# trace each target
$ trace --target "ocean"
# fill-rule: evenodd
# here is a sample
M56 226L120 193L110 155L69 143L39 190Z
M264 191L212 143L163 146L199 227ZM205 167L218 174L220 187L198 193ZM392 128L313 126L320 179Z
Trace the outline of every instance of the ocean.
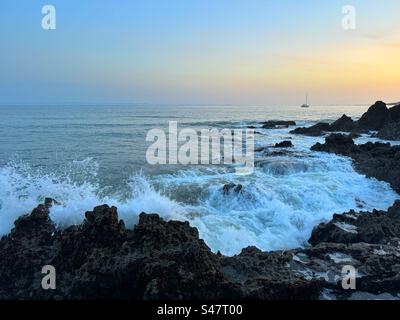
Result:
M239 253L243 247L256 246L263 250L289 249L306 245L313 227L322 221L329 220L334 213L341 213L353 209L358 210L386 209L399 197L387 183L368 178L354 171L350 159L330 154L311 152L310 147L317 142L324 142L324 137L296 136L288 132L296 127L277 129L257 129L255 147L271 145L290 138L295 147L286 153L272 156L258 152L255 157L255 169L252 175L236 175L231 165L149 165L146 161L145 153L151 143L146 141L146 133L153 128L167 129L169 121L178 121L178 129L245 128L269 120L295 120L298 126L308 126L320 121L332 122L345 113L357 120L369 106L314 106L310 108L265 106L228 106L76 105L71 106L0 106L0 236L9 233L17 216L28 213L46 197L52 197L62 204L51 209L51 218L62 228L82 222L85 212L102 203L117 206L120 218L125 220L127 227L132 228L141 212L157 213L166 219L186 220L199 229L200 235L214 252L232 255ZM243 184L242 192L225 194L222 189L226 183ZM355 142L378 141L378 139L362 136Z

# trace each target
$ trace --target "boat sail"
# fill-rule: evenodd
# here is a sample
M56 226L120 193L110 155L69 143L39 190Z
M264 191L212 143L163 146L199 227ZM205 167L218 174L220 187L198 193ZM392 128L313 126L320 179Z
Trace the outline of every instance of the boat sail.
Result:
M306 103L301 106L303 108L309 108L310 106L308 103L308 93L306 96Z

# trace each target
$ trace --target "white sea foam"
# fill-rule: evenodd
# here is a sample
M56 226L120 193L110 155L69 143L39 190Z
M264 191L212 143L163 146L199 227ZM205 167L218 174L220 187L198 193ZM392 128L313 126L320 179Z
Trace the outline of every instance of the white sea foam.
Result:
M118 206L120 218L124 219L128 227L132 227L136 223L138 214L142 212L157 213L167 219L171 218L172 213L176 213L173 217L178 219L181 210L178 204L154 190L147 179L140 175L135 176L128 183L131 187L131 196L122 201L118 195L102 197L102 190L96 182L89 182L78 178L72 179L71 176L76 176L83 171L92 176L96 175L97 164L89 159L82 162L77 162L72 165L68 173L61 174L44 173L40 170L35 170L27 165L19 163L11 163L6 166L0 167L0 220L0 234L4 235L10 231L16 218L27 213L43 201L44 197L51 197L58 200L62 204L51 209L51 217L61 228L82 222L85 212L94 208L92 207L105 203Z
M114 185L106 187L99 183L98 164L92 159L71 163L55 172L44 172L22 163L13 163L0 167L0 235L9 232L18 216L27 213L46 197L52 197L61 202L63 206L54 206L51 210L52 219L61 227L79 223L83 220L85 211L104 203L117 206L120 218L124 219L129 228L137 222L138 213L158 213L166 219L186 220L199 229L200 235L213 250L229 255L237 254L244 247L254 245L263 250L288 249L303 245L309 237L314 226L322 221L331 219L333 214L355 209L360 202L364 205L363 210L386 209L399 197L388 184L366 177L355 172L349 159L330 154L310 152L309 148L317 139L308 137L292 136L295 147L289 156L265 157L261 154L257 154L255 174L244 177L235 175L231 167L188 167L171 174L157 174L149 178L135 173L128 182L120 182L127 191L122 197L119 190L123 186ZM221 191L225 183L243 184L242 192L225 194ZM287 130L275 130L269 137L269 144L277 142L289 135Z
M287 249L303 245L309 237L314 226L320 222L331 219L334 213L340 213L357 208L357 202L361 200L365 204L363 210L386 209L399 197L386 183L367 178L355 172L349 159L342 158L335 155L321 153L311 157L301 159L272 157L262 168L258 168L253 176L243 178L232 175L228 177L216 169L214 174L204 174L200 169L184 170L176 174L164 176L159 182L169 189L171 196L179 198L189 190L196 193L195 200L190 204L183 206L191 223L200 229L200 234L213 249L231 255L239 252L243 247L254 245L264 250ZM222 191L223 185L228 182L240 183L244 186L240 193L231 192L226 196ZM193 189L194 182L197 188Z

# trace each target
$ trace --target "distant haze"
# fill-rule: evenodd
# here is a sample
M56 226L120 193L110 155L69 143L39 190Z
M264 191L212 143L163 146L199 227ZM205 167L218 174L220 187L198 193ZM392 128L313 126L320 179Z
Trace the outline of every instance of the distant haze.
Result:
M194 0L144 1L52 0L57 16L57 29L46 31L41 28L41 7L48 2L32 0L0 1L0 104L122 103L135 102L179 104L299 105L304 102L306 93L310 96L310 104L365 104L380 99L390 102L400 101L400 2L396 0L377 1L373 0L348 1L357 9L357 30L344 31L341 26L343 0L318 1L312 0L293 1L289 0L220 0L216 1Z

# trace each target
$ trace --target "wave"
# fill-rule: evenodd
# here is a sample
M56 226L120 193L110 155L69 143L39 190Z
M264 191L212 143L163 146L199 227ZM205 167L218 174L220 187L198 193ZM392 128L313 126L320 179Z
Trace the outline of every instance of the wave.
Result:
M334 213L341 213L354 209L358 211L369 211L375 209L387 209L399 197L387 183L368 178L354 171L351 160L328 154L319 154L315 156L299 159L291 157L272 157L261 169L257 169L252 176L240 177L217 168L213 170L196 169L184 170L172 175L166 175L158 179L161 188L168 188L170 198L179 201L189 198L189 203L183 206L189 221L199 229L200 235L214 251L218 250L227 255L237 254L243 247L256 246L263 250L290 249L305 245L311 234L312 228L322 221L330 220ZM226 194L222 191L224 184L229 182L243 185L241 192L231 192Z
M10 231L16 218L33 208L46 197L57 199L62 205L51 208L51 217L60 228L81 223L84 217L84 212L104 203L118 207L119 217L125 221L128 228L132 228L141 212L158 213L165 219L186 220L199 229L200 235L213 250L228 255L237 254L242 248L253 245L263 250L288 249L304 245L309 237L314 226L322 221L331 219L332 215L354 209L363 210L386 209L399 197L388 184L366 177L355 172L349 159L339 157L335 155L317 153L309 157L271 157L250 176L237 176L227 167L189 167L171 174L163 174L147 177L140 173L134 174L126 181L106 186L102 183L98 173L99 165L92 159L72 162L53 172L47 172L20 162L12 162L0 168L0 224L0 234L5 234ZM242 191L225 193L222 190L225 183L234 183L243 185Z
M75 161L58 172L49 173L40 169L36 169L24 163L12 162L0 168L0 184L4 187L0 188L0 234L4 235L10 231L14 222L20 215L25 214L31 209L42 203L45 197L50 197L59 201L62 205L52 207L50 215L54 222L61 228L82 222L86 211L91 210L96 206L104 203L118 207L119 215L126 223L128 227L132 227L137 221L138 214L142 212L157 213L167 219L178 219L181 212L180 205L162 195L153 188L148 180L140 174L133 176L126 184L130 190L130 194L122 196L120 190L114 187L101 187L97 178L98 165L93 159L87 159L83 161ZM110 190L115 190L111 194Z

